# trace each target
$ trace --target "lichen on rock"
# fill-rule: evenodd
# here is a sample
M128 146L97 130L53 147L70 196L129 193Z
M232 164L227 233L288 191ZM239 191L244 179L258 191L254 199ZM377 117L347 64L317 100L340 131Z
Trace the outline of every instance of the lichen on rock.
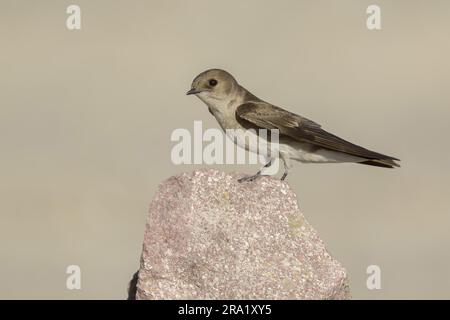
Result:
M226 173L215 170L200 170L172 177L161 184L151 204L145 232L136 298L141 299L348 299L350 296L346 271L328 252L318 234L307 221L299 209L296 196L287 183L271 177L263 177L253 182L239 183L240 173Z

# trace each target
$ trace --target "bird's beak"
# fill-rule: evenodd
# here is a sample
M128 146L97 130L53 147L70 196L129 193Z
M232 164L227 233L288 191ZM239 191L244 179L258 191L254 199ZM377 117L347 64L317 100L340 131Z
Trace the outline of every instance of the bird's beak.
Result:
M190 90L186 92L186 95L189 95L201 93L202 92L207 90L200 90L195 88L191 88Z
M199 93L200 91L194 88L191 88L190 90L186 92L186 95L190 95Z

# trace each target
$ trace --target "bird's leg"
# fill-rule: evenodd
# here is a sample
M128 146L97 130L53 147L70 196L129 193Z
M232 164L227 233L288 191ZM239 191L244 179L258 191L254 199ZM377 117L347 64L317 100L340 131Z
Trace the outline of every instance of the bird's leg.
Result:
M253 181L260 177L263 169L268 167L272 164L272 160L271 160L266 164L254 175L246 177L241 177L243 178L238 179L238 182L243 183L241 182Z
M282 158L284 166L284 172L281 178L281 181L284 181L286 178L287 177L290 165L289 159L287 159L283 157Z

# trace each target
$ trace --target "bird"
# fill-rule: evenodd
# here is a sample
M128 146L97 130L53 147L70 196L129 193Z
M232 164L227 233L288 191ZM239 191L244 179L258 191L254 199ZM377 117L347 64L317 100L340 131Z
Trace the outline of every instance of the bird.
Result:
M239 182L254 181L262 175L263 169L271 166L277 156L282 162L285 170L280 180L285 180L292 166L292 160L304 163L354 163L385 168L401 167L398 163L399 159L370 150L343 139L325 130L318 123L260 99L242 86L237 81L229 72L221 69L209 69L196 76L192 82L190 90L185 93L189 95L194 95L207 105L209 111L215 118L225 132L236 130L240 132L253 129L257 132L261 129L278 130L279 136L279 150L276 156L272 154L268 156L268 161L256 174L240 178ZM238 138L233 141L244 149L255 152L254 148L249 145L247 140Z

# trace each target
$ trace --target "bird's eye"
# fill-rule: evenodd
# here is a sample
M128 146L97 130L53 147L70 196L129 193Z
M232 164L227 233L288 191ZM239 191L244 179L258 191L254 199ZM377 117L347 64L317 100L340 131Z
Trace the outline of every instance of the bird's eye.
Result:
M212 79L209 80L209 85L212 86L216 86L218 82L216 81L218 80Z

